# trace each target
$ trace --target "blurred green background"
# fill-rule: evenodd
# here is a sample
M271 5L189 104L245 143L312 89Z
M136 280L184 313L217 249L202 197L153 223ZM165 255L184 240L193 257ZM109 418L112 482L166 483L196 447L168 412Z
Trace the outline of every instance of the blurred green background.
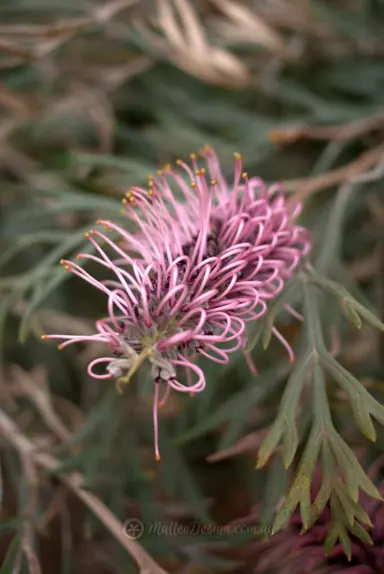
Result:
M383 4L382 0L268 0L264 1L206 0L0 0L0 265L1 409L17 425L1 444L2 489L0 555L1 573L119 574L138 571L127 539L121 532L121 523L134 517L148 524L226 524L236 520L255 524L255 529L219 540L205 533L165 536L146 532L139 543L166 571L193 574L226 571L253 572L259 559L247 550L271 528L275 511L292 477L277 456L265 469L255 471L258 448L276 414L289 368L283 349L273 341L266 351L259 345L252 351L260 373L253 379L240 353L227 367L202 362L207 378L207 390L197 397L172 397L160 414L161 465L154 463L152 437L152 381L143 371L120 397L108 382L91 380L86 373L87 362L98 353L97 346L82 345L57 352L56 347L39 340L43 332L83 333L92 328L92 321L105 313L105 300L88 285L64 272L57 262L84 249L84 234L99 216L122 221L120 200L131 185L146 185L147 176L162 165L183 158L207 144L214 146L229 179L233 170L233 151L243 154L247 173L284 182L288 195L304 201L301 223L310 226L313 242L313 258L319 269L342 282L356 298L384 318L383 177L384 87ZM328 305L321 316L341 345L341 363L380 394L383 389L383 337L367 326L358 331L335 317L334 306ZM335 392L336 415L350 442L371 463L382 450L382 433L373 447L350 426L350 416ZM46 458L37 469L19 438L23 437L60 463L58 469ZM84 500L74 486L64 481L76 470L84 475L86 492L97 498ZM279 329L293 343L301 326L283 316ZM143 566L142 573L160 571Z

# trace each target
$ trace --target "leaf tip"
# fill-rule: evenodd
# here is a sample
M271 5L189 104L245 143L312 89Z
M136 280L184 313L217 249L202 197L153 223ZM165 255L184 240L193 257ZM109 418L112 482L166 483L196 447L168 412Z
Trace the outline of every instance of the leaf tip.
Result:
M258 470L262 469L265 465L266 464L266 460L260 459L258 459L256 465L255 464L255 469Z

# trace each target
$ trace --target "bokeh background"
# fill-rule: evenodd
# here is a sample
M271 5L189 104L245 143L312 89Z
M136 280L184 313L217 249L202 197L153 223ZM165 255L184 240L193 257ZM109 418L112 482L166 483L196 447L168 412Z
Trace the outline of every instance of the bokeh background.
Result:
M42 332L83 333L92 329L92 321L105 313L104 298L60 267L59 260L83 250L85 233L99 216L123 222L120 200L131 185L146 185L148 174L209 144L217 150L226 176L232 177L234 151L243 154L247 172L270 181L283 180L288 196L304 201L301 223L310 226L313 242L313 260L321 271L339 280L357 299L384 319L384 114L383 1L371 0L0 0L0 316L1 361L0 398L2 412L1 473L0 572L39 574L115 574L136 572L142 556L122 532L123 521L138 517L147 529L139 543L164 571L187 574L229 572L280 572L280 566L264 565L262 538L269 537L274 515L286 492L295 467L286 471L278 455L263 470L255 470L258 447L275 417L290 367L282 346L272 341L267 351L259 344L252 353L260 374L253 378L241 354L226 367L202 361L207 378L207 390L193 398L171 397L160 417L161 464L154 462L152 430L152 382L143 371L120 397L112 384L88 378L86 363L100 351L88 344L58 352L55 346L40 340ZM379 395L383 392L383 335L367 326L358 330L335 316L333 306L326 306L323 317L342 364ZM335 412L345 436L368 467L383 450L382 432L373 446L356 432L339 391L334 390ZM187 527L198 524L252 524L255 529L220 539ZM186 532L166 536L149 532L148 524L186 524ZM279 328L293 345L300 330L300 324L283 317ZM141 573L161 572L144 560ZM31 454L31 446L38 450L39 465ZM84 490L79 490L78 476L82 473Z

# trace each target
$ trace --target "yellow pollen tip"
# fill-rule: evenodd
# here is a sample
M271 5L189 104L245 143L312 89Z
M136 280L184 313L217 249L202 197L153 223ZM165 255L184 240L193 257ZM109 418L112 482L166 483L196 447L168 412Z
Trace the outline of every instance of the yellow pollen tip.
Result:
M212 181L211 179L211 185L216 185L217 184L217 180L213 179Z
M101 224L102 222L101 218L100 220L99 218L96 222L97 224Z
M135 198L133 196L129 198L130 203L134 203L135 202Z
M167 171L171 170L171 164L167 163L169 164L165 164L164 166L164 170Z
M78 259L82 258L81 257L80 253L79 255L78 253L75 258Z
M192 188L196 188L196 183L194 182L192 182L191 185Z
M127 198L123 198L122 201L123 204L125 205L127 202Z
M62 344L59 344L57 348L59 348L57 349L61 351L63 349Z
M84 235L85 238L88 238L89 237L89 233L87 231Z
M162 170L158 170L157 173L160 177L161 176L163 175L163 171Z
M91 229L89 233L93 235L94 233L95 235L95 230L93 229Z
M200 174L205 175L206 171L206 169L205 168L201 168L200 173Z
M41 334L41 340L46 340L47 339L47 335L43 334L42 336Z
M240 154L237 152L236 151L233 155L233 157L237 160L241 160L242 158L241 154Z
M243 172L241 177L244 179L246 179L248 177L248 173L247 172Z
M190 155L190 159L193 160L195 160L197 157L196 153L191 153Z
M179 166L183 165L182 164L182 160L178 159L175 163Z
M64 259L61 259L60 262L60 264L64 264Z
M155 458L155 459L158 463L161 459L160 455L156 455Z
M202 173L201 172L200 170L196 170L195 173L196 176L198 176Z
M148 191L148 195L152 196L153 194L153 190L149 189Z
M153 187L154 183L152 179L149 179L148 182L148 187Z
M69 265L65 265L64 268L66 271L69 271L70 268Z

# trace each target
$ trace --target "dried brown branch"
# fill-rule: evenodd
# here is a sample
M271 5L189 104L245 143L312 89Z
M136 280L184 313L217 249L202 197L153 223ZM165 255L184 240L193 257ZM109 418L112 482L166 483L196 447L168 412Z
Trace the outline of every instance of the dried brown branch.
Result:
M76 33L86 28L95 24L100 25L105 25L120 12L130 7L138 2L138 0L114 0L98 7L88 16L64 20L50 24L42 25L0 25L0 35L7 39L0 39L0 49L9 53L17 57L11 60L12 65L17 65L27 60L44 57L56 49L65 42L72 38ZM6 67L10 67L6 60ZM24 42L25 46L21 46ZM4 65L3 61L0 65Z
M345 166L314 177L282 181L285 191L293 192L292 196L289 200L289 203L294 203L300 201L313 194L323 190L352 180L365 172L377 164L382 162L384 158L384 143L362 154L356 159Z
M331 23L324 20L318 17L311 8L310 3L306 0L290 0L290 3L285 0L271 0L267 2L259 2L257 5L257 11L269 24L275 27L288 32L301 35L305 37L310 37L312 42L317 41L321 44L322 49L334 55L337 49L346 49L345 42L341 44L336 30L333 29Z
M50 37L71 32L95 22L103 23L107 22L123 10L137 3L139 0L114 0L95 9L90 16L63 20L55 23L43 25L0 25L0 35L11 36L23 36L42 37L40 36Z
M94 125L100 135L101 149L107 150L111 144L111 132L114 120L106 97L109 93L114 91L131 78L149 68L152 64L152 60L145 56L138 56L123 65L106 68L98 72L98 76L93 78L94 85L72 85L70 93L48 104L42 101L38 109L29 109L27 113L20 114L16 117L8 119L0 124L0 160L5 156L9 157L10 162L23 163L23 167L31 171L35 169L33 160L20 152L3 143L25 125L26 121L36 120L40 114L40 119L57 116L70 112L75 114L77 113L89 118L90 123ZM17 171L24 172L17 167Z
M366 117L352 122L348 124L343 124L327 126L294 126L271 130L268 135L269 139L274 143L278 145L289 145L298 141L307 139L314 140L325 140L344 141L360 137L371 131L384 130L384 115L380 114Z
M20 47L16 42L8 41L9 40L0 39L0 52L5 52L10 54L16 57L17 59L16 61L28 59L30 55L29 51Z
M0 410L0 433L18 452L21 457L29 457L35 465L56 474L57 478L83 502L87 508L93 512L117 540L129 553L135 561L140 569L141 574L167 574L136 541L130 539L123 534L123 525L109 509L93 494L87 491L82 488L83 481L83 477L80 473L76 473L64 475L55 472L61 467L60 461L53 457L45 453L38 451L33 441L24 435L14 421L2 410Z
M51 501L48 505L40 519L37 526L40 532L45 533L48 525L54 518L58 514L62 513L62 512L65 507L65 503L68 496L68 490L64 486L60 485L56 492Z
M10 368L12 379L12 383L6 386L4 390L8 392L10 396L15 397L25 396L34 404L42 419L53 435L63 442L67 441L70 436L70 432L63 423L61 419L54 410L47 382L47 374L44 367L37 367L30 373L24 371L19 367L15 365ZM68 491L63 488L58 491L57 495L45 512L37 527L39 531L43 531L47 525L54 517L58 513L63 513L63 503L67 496ZM76 446L69 449L75 454L79 453L80 448ZM39 442L39 448L45 448ZM50 439L51 436L43 438ZM61 402L65 399L60 398ZM35 441L37 446L37 437Z
M31 105L29 99L25 94L21 94L14 91L8 88L4 83L0 82L0 105L13 112L22 116L28 116L31 112Z
M20 449L19 454L23 472L23 477L27 486L27 497L22 516L21 541L19 552L17 557L13 574L18 574L21 570L24 556L27 561L29 574L41 574L41 567L39 561L33 548L34 530L34 523L38 499L38 493L39 485L38 474L35 462L29 451Z
M25 372L18 365L13 365L10 370L15 383L21 390L34 404L44 422L54 435L62 441L65 442L70 438L70 433L63 424L62 422L53 409L47 385L43 383L38 385L29 373Z

